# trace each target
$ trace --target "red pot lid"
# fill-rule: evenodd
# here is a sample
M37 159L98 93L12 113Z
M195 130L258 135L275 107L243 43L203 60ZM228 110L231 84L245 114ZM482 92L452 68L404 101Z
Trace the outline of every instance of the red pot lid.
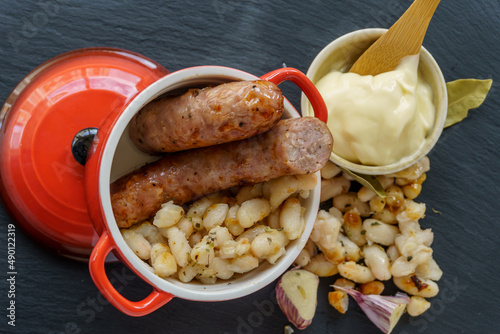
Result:
M50 250L63 256L82 261L87 260L98 238L88 214L84 191L84 166L75 160L72 150L73 141L82 137L85 146L85 134L92 133L92 128L98 128L107 116L118 108L123 109L128 102L150 84L169 73L164 67L145 57L125 50L106 48L91 48L78 50L61 55L39 66L20 82L7 99L0 112L0 194L6 208L16 222L30 237Z

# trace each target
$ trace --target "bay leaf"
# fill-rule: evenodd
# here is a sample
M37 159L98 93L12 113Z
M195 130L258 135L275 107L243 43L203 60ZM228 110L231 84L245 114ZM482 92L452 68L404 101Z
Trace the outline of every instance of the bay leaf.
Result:
M339 166L339 168L353 178L359 183L375 192L380 197L384 198L386 197L386 193L384 189L377 178L375 176L358 173L348 169Z
M491 79L484 80L476 79L460 79L446 83L448 94L448 109L447 116L444 127L446 128L459 122L466 118L470 109L478 108L484 101L491 87L492 83Z

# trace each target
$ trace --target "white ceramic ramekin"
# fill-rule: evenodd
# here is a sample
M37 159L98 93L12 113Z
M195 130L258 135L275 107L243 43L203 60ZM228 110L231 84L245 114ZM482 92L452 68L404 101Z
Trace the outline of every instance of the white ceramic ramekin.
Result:
M340 166L355 172L371 175L378 175L394 173L412 165L428 154L436 144L442 132L446 118L448 105L446 83L442 73L436 61L426 49L422 46L419 68L425 80L433 90L436 115L434 123L425 140L417 151L395 163L383 166L369 166L349 161L332 152L330 160ZM306 74L314 84L330 71L338 71L347 72L360 55L386 31L386 29L372 28L374 29L364 29L352 32L337 38L320 51L311 64ZM311 115L310 103L307 98L303 93L301 103L302 116ZM335 133L332 134L335 141Z

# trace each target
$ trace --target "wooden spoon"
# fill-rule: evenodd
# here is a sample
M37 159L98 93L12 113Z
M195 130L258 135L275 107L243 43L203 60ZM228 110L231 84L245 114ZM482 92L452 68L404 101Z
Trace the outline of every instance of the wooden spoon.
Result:
M400 62L400 60L406 56L419 54L425 34L431 19L440 1L441 0L415 0L403 15L395 22L393 26L365 51L352 67L349 72L353 72L362 75L375 75L389 71L394 70Z

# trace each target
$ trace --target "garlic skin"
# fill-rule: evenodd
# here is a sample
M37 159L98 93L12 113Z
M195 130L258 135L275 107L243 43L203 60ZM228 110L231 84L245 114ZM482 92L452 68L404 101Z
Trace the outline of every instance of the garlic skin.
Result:
M345 292L355 299L358 304L372 322L384 333L389 334L396 325L405 310L406 306L410 301L408 295L399 292L394 296L364 295L360 292L355 290L334 285L334 288Z
M317 294L319 283L319 277L305 270L299 269L292 269L283 275L276 286L276 296L279 307L291 323L298 329L304 329L310 325L315 314L317 303Z

